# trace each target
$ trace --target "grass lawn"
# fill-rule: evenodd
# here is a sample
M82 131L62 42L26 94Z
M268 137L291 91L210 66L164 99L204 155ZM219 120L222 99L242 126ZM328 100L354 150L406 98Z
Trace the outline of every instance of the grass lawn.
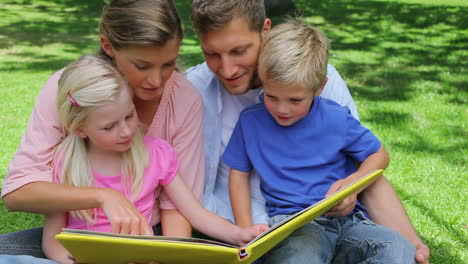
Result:
M467 1L457 0L438 1L434 0L295 0L296 5L302 12L305 21L322 29L333 40L330 61L339 71L347 83L359 109L362 122L379 136L390 153L392 160L386 174L395 187L420 235L432 250L431 263L468 263L468 218L467 127L467 102L468 30ZM97 22L104 0L0 0L0 147L0 183L5 176L9 162L14 154L27 123L37 95L48 76L82 54L95 52L98 41ZM179 62L182 70L203 61L198 40L190 28L189 13L189 0L177 0L177 6L182 15L186 32ZM23 213L8 213L0 201L0 234L41 225L41 216Z

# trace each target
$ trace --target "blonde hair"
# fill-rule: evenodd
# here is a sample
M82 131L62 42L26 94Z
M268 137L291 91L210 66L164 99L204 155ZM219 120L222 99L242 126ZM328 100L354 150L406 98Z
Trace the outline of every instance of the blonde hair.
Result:
M93 108L118 101L123 89L131 90L121 75L108 61L93 55L85 55L67 66L63 72L58 82L59 87L57 99L57 105L59 118L68 135L57 147L54 158L62 165L61 174L61 183L82 187L91 187L95 185L88 156L87 141L76 134L79 129L86 126L87 119ZM143 141L143 132L139 129L136 134L129 149L123 153L122 176L122 184L131 183L132 200L136 198L141 189L144 170L148 162L148 153ZM93 213L90 209L72 212L73 216L93 223Z
M313 89L314 93L318 90L325 79L327 74L328 54L330 43L327 37L319 30L311 26L298 21L291 19L284 23L276 26L266 35L259 59L258 71L261 78L269 78L279 82L285 85L300 85L301 87Z
M183 32L181 19L172 0L114 0L104 7L99 25L100 33L106 37L116 50L137 46L162 46L172 39L182 40L183 36ZM100 46L98 54L106 59L111 60L111 59Z
M237 17L245 18L247 20L249 27L252 31L260 33L262 30L266 17L265 13L264 0L193 0L191 10L191 18L194 29L198 34L221 30Z

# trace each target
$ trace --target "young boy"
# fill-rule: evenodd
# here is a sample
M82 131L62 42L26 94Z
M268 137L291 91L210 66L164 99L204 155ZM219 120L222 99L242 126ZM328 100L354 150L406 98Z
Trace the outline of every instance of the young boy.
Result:
M319 96L326 83L329 42L323 33L312 27L296 21L289 21L272 29L264 41L259 61L258 73L264 87L264 101L248 108L242 112L222 159L231 169L229 183L231 201L236 223L242 226L252 225L248 176L253 168L259 173L262 193L266 201L270 226L320 200L328 194L376 169L385 169L389 162L388 154L375 136L350 114L349 109ZM265 263L365 263L414 263L415 247L397 232L374 223L366 217L366 209L357 201L356 206L347 216L331 218L325 215L299 229L291 235L294 239L287 238L266 255ZM356 200L357 193L348 199ZM295 254L301 258L295 260ZM361 163L358 169L356 163Z

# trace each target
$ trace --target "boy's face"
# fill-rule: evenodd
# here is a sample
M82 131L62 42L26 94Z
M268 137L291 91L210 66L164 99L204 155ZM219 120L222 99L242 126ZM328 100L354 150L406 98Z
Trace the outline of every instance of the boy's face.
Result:
M303 88L297 85L284 85L275 80L268 78L262 78L264 91L264 101L267 109L279 125L284 126L289 126L295 123L299 120L303 118L309 113L314 97L318 93L314 93L312 89Z
M270 28L271 23L269 19L266 19L262 33L256 32L250 29L247 21L243 18L234 18L227 26L220 30L200 34L201 46L206 61L210 69L221 81L229 93L234 94L242 94L246 92L250 89L259 87L260 83L257 74L257 63L261 45L262 35L266 35Z

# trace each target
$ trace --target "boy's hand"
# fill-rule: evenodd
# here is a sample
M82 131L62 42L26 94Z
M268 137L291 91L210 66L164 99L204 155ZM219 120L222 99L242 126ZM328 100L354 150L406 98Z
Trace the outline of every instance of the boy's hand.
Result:
M239 228L237 239L234 241L236 245L242 246L249 242L256 237L265 231L269 229L269 226L265 224L257 224L252 226L244 228Z
M355 207L357 199L357 193L354 193L345 199L339 204L333 208L328 211L328 212L324 214L329 217L340 217L348 215ZM352 180L345 178L346 179L339 180L334 183L327 192L325 196L328 196L345 186L352 182Z

